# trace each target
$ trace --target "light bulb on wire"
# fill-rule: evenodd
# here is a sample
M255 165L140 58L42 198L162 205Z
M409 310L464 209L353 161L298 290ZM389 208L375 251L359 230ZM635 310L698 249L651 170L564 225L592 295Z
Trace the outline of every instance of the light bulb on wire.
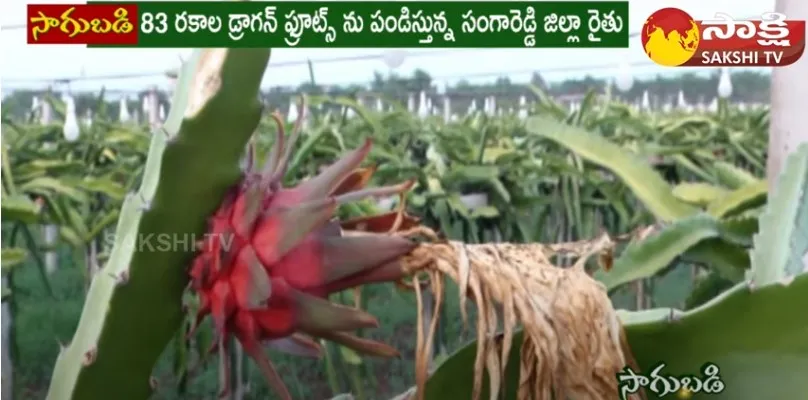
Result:
M74 99L69 95L64 95L65 109L65 119L63 127L63 134L65 139L69 142L74 142L79 138L80 130L76 113Z
M729 98L732 94L733 89L731 80L728 68L723 68L719 79L719 83L717 88L718 96L722 98Z
M130 121L131 117L128 107L128 100L126 96L125 96L120 99L119 108L119 121L122 122L126 122Z
M406 51L402 50L391 50L384 54L383 60L387 67L391 70L397 69L399 67L403 64L405 60L407 55Z
M630 65L627 63L621 63L618 69L616 78L615 79L615 84L616 88L622 92L628 92L633 87L634 81Z

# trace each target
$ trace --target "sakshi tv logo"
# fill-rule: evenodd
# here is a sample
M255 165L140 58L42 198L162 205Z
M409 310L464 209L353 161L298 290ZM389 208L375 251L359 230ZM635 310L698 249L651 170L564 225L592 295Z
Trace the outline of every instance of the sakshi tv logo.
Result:
M728 14L721 12L716 13L712 20L695 20L686 12L677 8L664 8L655 12L646 20L641 33L642 45L648 57L658 65L672 67L684 66L749 67L778 67L793 64L801 57L805 49L806 21L788 19L786 15L779 13L765 13L758 19L736 19Z

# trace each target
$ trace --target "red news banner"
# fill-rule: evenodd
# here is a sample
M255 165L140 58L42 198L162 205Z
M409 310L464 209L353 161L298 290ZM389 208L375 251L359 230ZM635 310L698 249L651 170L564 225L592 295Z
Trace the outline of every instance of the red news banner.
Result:
M95 4L87 5L77 4L73 5L59 4L27 4L28 19L27 24L27 43L32 44L60 44L71 43L113 45L136 45L138 41L138 8L136 4Z
M786 66L794 63L801 57L805 49L806 27L806 20L789 20L785 15L777 13L765 13L760 20L737 20L725 13L716 13L714 20L697 21L700 33L700 39L694 56L683 65L688 66Z

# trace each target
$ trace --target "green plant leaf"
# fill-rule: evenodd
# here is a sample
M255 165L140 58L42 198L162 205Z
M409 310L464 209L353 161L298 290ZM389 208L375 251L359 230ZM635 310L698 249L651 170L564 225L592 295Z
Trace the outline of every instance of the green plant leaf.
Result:
M759 181L743 186L716 199L709 204L706 211L711 215L717 218L721 218L739 214L745 211L765 204L767 196L767 183L764 181Z
M720 221L721 233L722 238L731 243L746 247L752 247L753 236L758 232L759 226L759 221L758 217L749 215L738 215L738 216L726 218Z
M720 237L720 229L716 220L708 215L701 214L688 218L679 220L663 228L658 232L641 241L630 244L615 261L612 269L608 272L601 270L596 271L594 277L605 285L607 290L611 291L628 282L653 276L668 268L680 255L703 240Z
M30 224L38 221L41 207L24 195L4 195L1 203L0 204L0 212L4 221L15 221Z
M608 169L622 180L642 203L658 218L665 221L670 221L696 214L698 210L674 197L669 186L655 170L632 153L600 136L589 133L582 129L563 124L557 121L542 117L532 117L527 120L527 128L529 132L548 138L574 152L589 161Z
M798 398L804 393L808 393L808 380L804 379L804 371L808 370L808 341L804 340L808 329L808 318L798 318L790 307L783 307L784 304L808 304L808 274L803 274L788 286L770 286L751 291L744 282L698 308L684 312L669 309L660 311L661 316L653 321L626 325L628 340L641 369L647 374L652 366L660 362L666 362L665 374L697 374L704 363L711 362L718 366L726 389L721 393L694 397L738 400L767 398L776 399Z
M495 218L500 215L499 211L496 207L490 206L484 206L482 207L478 207L471 211L471 218Z
M677 198L687 203L703 207L723 196L728 192L725 189L709 184L698 182L689 182L685 183L680 183L673 188L673 195Z
M748 270L750 266L750 262L747 249L725 240L721 238L710 238L695 245L681 255L682 260L693 263L708 265L713 269L717 271L724 277L734 282L738 282L742 280L744 276L744 271Z
M732 189L737 189L744 186L756 183L761 180L748 172L729 163L721 161L717 161L712 166L714 173L719 181L724 185Z
M18 186L18 191L41 194L48 193L50 192L60 194L78 202L83 203L87 201L86 195L77 189L55 178L49 177L39 177Z
M2 261L2 273L5 274L9 272L12 268L23 263L27 257L27 250L20 248L3 248L0 257Z
M709 271L703 276L697 279L691 292L685 301L685 309L688 310L695 308L704 304L716 297L725 291L733 287L735 283L722 277L715 271Z
M754 238L754 248L751 254L751 263L750 278L758 285L772 284L785 279L789 279L800 273L808 271L808 144L803 143L789 155L777 180L776 189L759 220L760 229Z
M102 179L91 177L86 177L78 182L74 185L87 191L101 193L116 201L122 201L126 193L125 187L108 179Z

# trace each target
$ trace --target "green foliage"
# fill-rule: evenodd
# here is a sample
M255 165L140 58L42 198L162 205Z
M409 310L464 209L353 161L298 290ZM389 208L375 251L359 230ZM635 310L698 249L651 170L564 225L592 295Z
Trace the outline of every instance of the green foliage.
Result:
M528 130L560 143L587 160L607 168L621 179L631 190L656 217L664 221L670 221L694 214L696 210L674 197L669 186L659 174L649 165L630 152L600 136L587 134L584 130L560 123L554 120L543 118L531 118L527 124Z
M733 282L722 277L714 271L711 271L697 278L693 289L686 299L684 309L690 310L699 306L718 296L718 295L734 286Z
M802 274L788 286L772 286L752 290L744 282L698 308L686 312L670 309L658 309L642 312L647 318L626 316L625 325L629 343L642 371L650 371L651 367L660 362L666 362L665 374L698 374L704 362L712 362L719 366L721 376L726 388L722 393L694 397L725 399L794 398L808 389L808 383L803 377L808 365L808 343L805 339L805 333L808 329L808 319L795 317L793 308L783 305L808 303L808 274Z
M707 206L707 212L711 215L717 218L729 217L758 206L765 204L767 192L767 186L765 181L757 181L743 186L711 202Z
M782 172L777 180L774 196L768 203L765 210L760 217L760 230L754 237L755 246L751 256L753 268L750 272L750 280L757 285L767 285L790 280L800 274L808 272L808 144L803 144L792 152L784 164Z
M634 312L620 311L631 349L640 369L639 373L648 373L660 363L666 364L663 373L675 376L699 375L705 363L717 364L724 389L716 394L694 394L695 398L743 399L769 398L795 398L808 391L808 382L803 377L808 367L808 343L804 336L808 329L808 319L795 316L792 305L808 304L808 279L803 258L808 244L804 229L808 207L805 195L808 182L808 146L803 145L789 157L779 178L776 190L759 219L760 232L756 236L750 280L739 283L721 293L731 283L712 273L702 279L688 300L691 310L683 312L672 308L663 308ZM618 277L628 275L627 280L641 274L633 271L647 268L646 262L656 266L667 264L648 259L653 253L664 259L685 251L687 246L707 236L720 235L717 223L709 215L681 221L625 251L620 262L633 263L614 267ZM427 398L468 398L471 388L454 386L451 392L447 391L450 379L471 379L476 344L472 343L451 356L431 378L427 387ZM514 388L518 383L519 352L511 354L505 378L506 387ZM646 389L649 398L661 398L660 394ZM521 332L514 339L514 348L518 348Z
M672 195L684 202L698 206L703 207L726 194L726 190L723 188L708 184L699 182L688 182L676 185L673 189Z
M269 50L211 50L196 52L192 60L184 66L173 108L164 126L153 133L141 188L123 202L115 238L115 244L103 273L95 276L89 289L84 311L73 339L57 359L47 399L147 398L153 390L150 381L152 367L182 322L181 297L187 280L185 268L194 251L192 246L178 246L175 241L170 249L144 249L142 239L151 235L165 235L172 241L202 234L206 219L217 206L224 193L238 178L237 162L260 117L260 107L257 100L258 86L269 58ZM223 83L215 89L201 84L214 76Z
M82 311L84 295L83 274L79 266L71 266L67 247L59 254L64 265L51 276L54 284L55 298L49 298L32 265L23 266L14 277L18 310L14 314L14 324L17 334L13 337L15 376L15 391L21 399L44 399L52 371L53 363L62 345L69 343L74 333ZM402 358L392 360L364 359L360 369L361 385L368 400L388 398L407 389L413 382L413 356L416 343L411 339L415 329L416 307L414 296L396 290L389 285L371 285L362 292L367 301L367 310L379 319L380 328L368 332L368 336L391 343L402 352ZM152 373L158 382L157 391L152 398L161 400L214 399L219 391L216 362L197 364L196 351L201 346L201 354L207 350L206 345L194 343L187 360L193 369L189 374L184 393L177 392L180 376L176 372L177 354L173 342L162 353ZM294 357L270 350L269 354L281 372L295 399L326 399L333 395L324 370L324 360ZM447 294L445 330L449 348L455 349L469 338L462 330L457 300L458 296L456 287L451 287ZM250 390L244 400L274 399L274 395L254 368L247 372L245 379L250 383ZM336 374L335 379L340 390L356 392L338 352L332 352Z
M733 110L723 105L719 114L644 114L590 92L579 111L568 112L537 87L520 87L518 93L533 94L538 100L531 112L539 116L525 123L512 115L493 117L478 113L448 123L434 116L421 121L395 102L401 93L383 87L377 93L393 111L381 113L365 108L354 96L312 96L312 115L290 167L290 181L306 178L369 135L376 143L369 159L378 166L377 185L414 177L419 184L407 200L411 212L447 237L468 242L551 242L591 238L603 230L617 236L660 220L669 221L659 236L668 239L635 243L616 260L614 273L638 274L629 267L632 259L649 261L638 277L648 278L691 262L705 263L717 271L742 271L749 263L747 252L757 228L757 207L766 199L760 190L767 112ZM3 196L4 225L7 215L18 215L21 223L58 223L63 243L85 247L119 222L114 238L150 233L193 233L224 184L234 174L235 162L241 152L240 134L251 130L252 107L237 107L246 97L247 79L242 77L239 92L216 97L236 116L222 119L183 120L173 111L165 130L181 134L166 142L163 130L148 136L138 126L113 124L101 112L75 145L63 142L57 126L16 126L12 148L13 169L3 166L4 186L29 190L16 196ZM184 279L180 271L187 259L187 251L170 254L147 252L132 254L132 243L118 243L114 249L102 248L100 257L108 262L88 293L88 303L74 340L61 336L69 346L59 362L53 387L71 386L77 395L112 388L135 397L149 392L148 378L155 360L163 352L157 369L160 397L185 396L211 397L216 390L213 364L194 369L210 338L183 344L179 294ZM356 395L391 394L411 383L411 359L386 364L362 359L360 363L337 347L329 347L330 363L290 360L283 374L293 388L296 379L326 381L325 369L334 370L331 388L323 392L300 385L295 396L321 399L350 390ZM410 296L384 286L363 290L362 299L383 325L377 337L395 337L394 344L405 351L412 348L414 312ZM436 352L440 357L468 337L459 334L459 316L454 312L442 317ZM743 186L759 188L746 197L740 196L718 209L724 218L708 220L701 211ZM259 155L267 153L276 129L268 117L257 122ZM380 205L364 203L343 206L340 215L357 217ZM711 195L682 198L682 182L693 188L711 186ZM95 363L82 368L80 358L98 344ZM116 287L113 277L129 268L129 283ZM396 383L376 382L380 376L396 377ZM357 118L348 118L343 106L356 110ZM104 348L131 349L117 356ZM693 228L684 239L665 232L683 232ZM488 199L486 204L471 204L472 197ZM615 300L626 291L615 284ZM115 369L125 355L126 370ZM45 142L54 142L56 150L43 148ZM174 109L181 110L183 102L174 101ZM125 197L142 183L139 193ZM36 258L43 248L28 252ZM689 250L683 254L665 246ZM614 282L628 282L615 274ZM43 197L42 206L32 200Z
M611 271L607 272L600 270L595 273L594 277L604 283L608 290L613 290L620 285L640 279L660 274L672 265L674 260L697 244L709 238L718 238L722 232L718 221L708 215L700 214L695 216L681 219L660 229L660 231L647 238L632 243L623 251L615 262ZM735 268L728 270L722 270L720 275L731 277L736 281L741 279L743 275L743 270Z
M49 286L39 252L46 249L26 238L32 237L33 224L45 224L57 226L61 238L78 247L97 241L103 249L104 243L100 238L102 231L115 222L124 195L138 175L145 157L147 135L139 130L124 131L122 127L109 121L103 113L99 113L91 127L84 126L79 140L70 144L62 138L61 127L56 124L44 126L20 125L8 120L3 120L3 224L23 234L45 282ZM60 101L50 98L56 110L64 108ZM14 235L4 242L4 246L14 245Z

